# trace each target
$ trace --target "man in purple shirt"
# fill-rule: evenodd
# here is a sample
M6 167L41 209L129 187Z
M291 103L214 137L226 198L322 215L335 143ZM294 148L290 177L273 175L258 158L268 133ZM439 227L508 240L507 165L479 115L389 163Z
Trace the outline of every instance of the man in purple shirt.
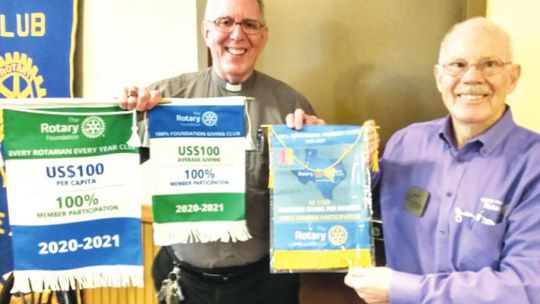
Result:
M388 266L363 269L351 268L344 281L368 303L540 303L540 135L516 125L505 99L514 89L520 76L520 66L513 63L510 37L504 30L485 18L475 18L456 25L442 41L438 63L434 71L438 89L449 112L447 117L429 122L417 123L397 132L388 142L380 165L381 171L375 178L378 183Z

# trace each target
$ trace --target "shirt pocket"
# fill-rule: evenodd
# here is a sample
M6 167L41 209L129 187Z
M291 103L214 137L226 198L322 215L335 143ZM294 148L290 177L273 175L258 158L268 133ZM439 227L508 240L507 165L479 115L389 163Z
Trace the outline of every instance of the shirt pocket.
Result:
M493 269L498 270L504 239L504 234L506 230L506 222L504 221L494 225L489 225L479 222L474 222L471 228L465 232L466 236L462 240L457 239L459 251L462 252L462 257L457 266L459 270L477 271L485 267L489 267Z

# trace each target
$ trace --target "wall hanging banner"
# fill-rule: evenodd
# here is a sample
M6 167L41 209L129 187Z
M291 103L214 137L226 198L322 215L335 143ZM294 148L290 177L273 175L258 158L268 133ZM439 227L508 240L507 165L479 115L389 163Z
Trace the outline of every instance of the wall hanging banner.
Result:
M141 236L141 216L139 160L138 148L126 144L132 136L133 112L121 111L117 107L53 108L34 110L13 107L4 111L5 135L5 158L8 188L7 194L13 241L15 282L12 292L42 291L43 289L66 290L70 288L121 287L132 285L142 287L143 279Z
M218 241L225 242L245 241L250 238L245 221L245 150L246 144L244 120L245 97L226 97L222 98L188 99L173 99L171 104L159 105L149 112L150 157L152 172L152 198L154 222L154 242L158 245L168 245L177 243L210 242Z
M27 1L15 0L1 0L0 11L0 98L29 98L52 97L67 97L72 96L74 43L75 39L77 14L77 0L69 0Z
M2 163L0 165L0 174L1 172L0 181L0 282L4 281L3 280L3 276L9 272L13 270L12 249L11 240L11 236L8 213L7 206L5 180L5 170ZM2 153L3 147L3 126L2 117L0 113L0 153Z
M356 266L373 266L372 242L370 237L371 203L370 179L368 162L369 158L366 139L360 126L306 126L302 131L295 131L284 125L268 126L270 154L271 222L271 271L276 272L336 270Z

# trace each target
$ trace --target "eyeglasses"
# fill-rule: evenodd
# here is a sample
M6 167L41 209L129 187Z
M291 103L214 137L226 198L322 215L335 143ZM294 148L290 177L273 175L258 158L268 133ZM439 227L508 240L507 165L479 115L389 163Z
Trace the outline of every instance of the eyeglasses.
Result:
M237 24L241 26L242 30L249 35L258 34L265 25L261 22L257 20L251 19L246 19L239 21L241 22L236 22L233 18L229 17L222 17L211 21L215 26L218 30L224 33L231 33L234 29Z
M475 64L469 63L465 61L461 60L456 60L443 64L439 64L439 66L442 66L443 72L449 75L454 76L462 76L468 71L471 66L473 66L485 76L489 76L500 73L506 65L513 64L510 62L506 62L499 60L487 60L481 61Z

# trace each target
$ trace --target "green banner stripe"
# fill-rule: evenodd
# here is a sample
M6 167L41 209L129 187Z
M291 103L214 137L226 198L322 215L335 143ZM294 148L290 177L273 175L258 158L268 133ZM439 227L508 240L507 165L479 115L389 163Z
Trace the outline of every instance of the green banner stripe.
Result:
M88 156L94 156L115 153L138 153L138 149L126 144L132 135L132 115L128 112L115 115L102 115L98 113L106 110L114 112L116 108L91 108L65 109L55 109L56 112L68 111L73 112L89 112L93 114L81 115L68 115L33 113L10 110L5 110L4 115L6 159L61 158Z
M233 221L245 219L245 213L244 202L245 198L244 193L195 193L193 194L154 195L152 199L153 205L153 215L155 223L186 222L213 221Z

